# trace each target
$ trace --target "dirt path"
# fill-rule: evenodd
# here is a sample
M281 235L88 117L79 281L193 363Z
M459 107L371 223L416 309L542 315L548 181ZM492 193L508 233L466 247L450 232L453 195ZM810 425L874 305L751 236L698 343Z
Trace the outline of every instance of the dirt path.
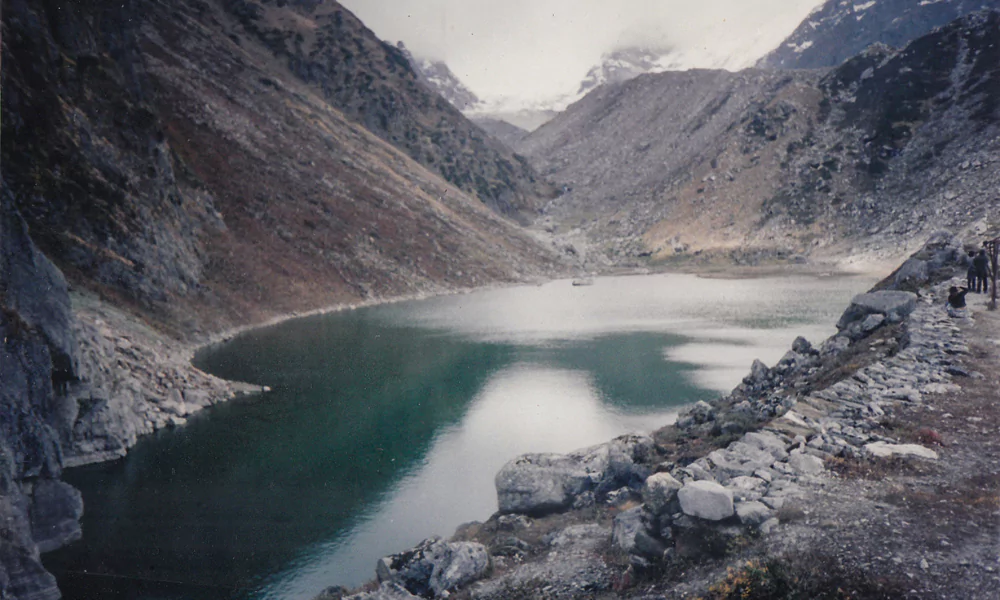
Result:
M963 337L969 346L968 354L956 356L956 379L961 391L928 396L922 404L902 405L882 422L883 435L936 449L938 461L894 458L839 464L839 477L814 493L814 497L802 509L802 514L770 542L769 554L785 556L798 572L820 577L819 571L834 572L843 585L843 595L829 597L933 599L994 599L1000 597L1000 376L1000 311L987 312L984 296L976 296L970 304L973 318L959 321Z

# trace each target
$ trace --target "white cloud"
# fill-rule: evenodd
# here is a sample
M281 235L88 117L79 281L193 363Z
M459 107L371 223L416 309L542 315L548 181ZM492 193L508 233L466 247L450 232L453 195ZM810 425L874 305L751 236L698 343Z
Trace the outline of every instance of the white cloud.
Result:
M476 0L341 0L343 4L365 22L381 38L390 42L401 40L417 55L445 60L462 81L485 100L503 97L534 101L574 92L587 70L599 61L601 54L618 47L637 45L676 48L685 67L743 68L779 44L822 0L705 0L697 4L686 0L507 0L503 2Z

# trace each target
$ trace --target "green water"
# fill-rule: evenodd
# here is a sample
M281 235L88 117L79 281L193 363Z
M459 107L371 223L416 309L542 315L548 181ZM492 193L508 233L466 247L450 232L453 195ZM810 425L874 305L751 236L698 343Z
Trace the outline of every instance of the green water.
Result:
M485 519L497 508L492 477L507 459L528 451L566 451L607 440L621 433L654 429L673 420L680 405L715 396L737 384L755 356L773 364L800 333L820 342L852 295L872 284L864 278L784 278L726 281L674 275L598 279L594 286L573 288L568 282L483 292L305 318L252 332L200 353L195 364L217 375L271 386L272 393L216 406L190 419L186 426L144 438L123 460L69 470L64 478L84 492L84 540L44 557L46 565L56 573L66 598L310 598L329 584L355 585L373 577L374 560L436 533L449 535L460 522Z

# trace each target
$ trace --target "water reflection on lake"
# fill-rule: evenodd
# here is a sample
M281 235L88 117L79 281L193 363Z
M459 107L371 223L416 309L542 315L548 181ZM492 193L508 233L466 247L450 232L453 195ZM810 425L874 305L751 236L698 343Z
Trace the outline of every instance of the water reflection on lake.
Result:
M84 541L53 554L46 562L57 572L67 598L106 597L218 597L309 598L333 583L354 585L372 577L376 557L408 547L432 533L448 535L462 522L486 518L497 506L492 477L504 462L524 451L570 451L630 431L648 431L672 421L679 406L729 390L740 380L755 357L774 364L798 334L817 342L826 337L851 296L871 285L872 279L798 277L731 280L702 279L686 275L598 278L592 286L572 287L569 282L487 291L300 319L250 333L200 354L197 363L215 374L272 386L270 395L214 407L179 430L163 432L139 443L126 460L69 471L66 478L83 491L87 507Z

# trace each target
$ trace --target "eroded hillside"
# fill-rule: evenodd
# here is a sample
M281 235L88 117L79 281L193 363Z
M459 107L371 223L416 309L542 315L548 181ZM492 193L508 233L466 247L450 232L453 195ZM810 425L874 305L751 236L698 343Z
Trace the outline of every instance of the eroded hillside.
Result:
M994 165L1000 145L1000 113L998 109L1000 12L979 12L918 40L899 52L876 46L832 71L746 71L738 73L698 71L643 76L622 85L598 90L518 144L544 175L563 187L564 194L548 206L547 213L563 229L583 227L618 261L648 255L661 258L720 250L741 261L763 255L784 257L862 254L896 259L925 234L942 227L983 227L989 206L996 206L997 174Z

